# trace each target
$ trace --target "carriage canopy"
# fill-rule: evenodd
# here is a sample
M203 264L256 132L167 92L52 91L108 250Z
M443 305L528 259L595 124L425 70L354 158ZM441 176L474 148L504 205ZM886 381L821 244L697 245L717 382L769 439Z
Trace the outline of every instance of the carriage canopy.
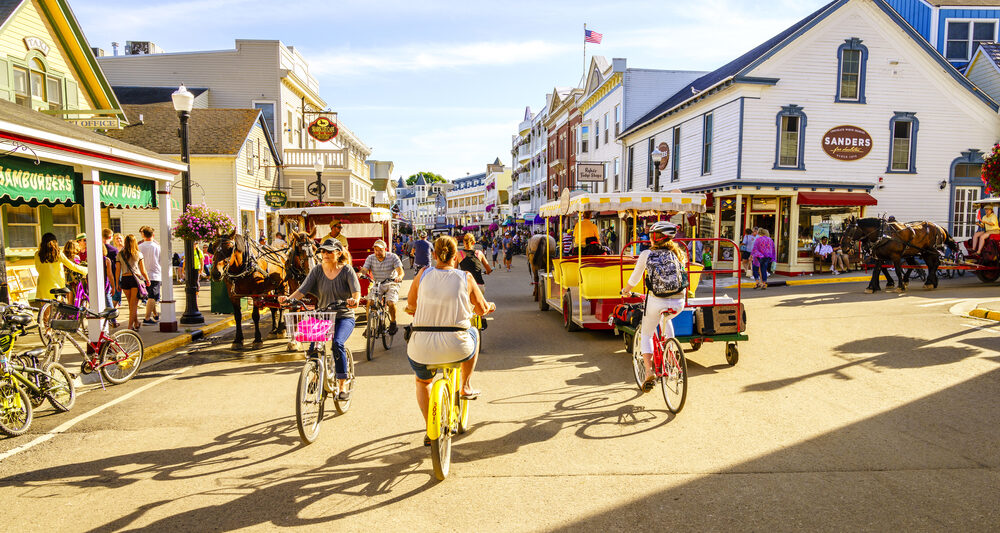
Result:
M646 211L656 212L671 211L695 212L702 213L706 211L706 196L702 194L658 192L633 192L631 193L584 193L564 197L557 201L550 202L541 206L539 212L541 217L551 217L593 211L616 211L620 213L636 210L641 212Z

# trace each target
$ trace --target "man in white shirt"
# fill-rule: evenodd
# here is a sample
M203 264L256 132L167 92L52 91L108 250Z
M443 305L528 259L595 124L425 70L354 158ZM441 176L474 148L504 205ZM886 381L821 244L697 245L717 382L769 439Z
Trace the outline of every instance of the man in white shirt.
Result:
M148 298L146 304L146 314L143 321L143 325L155 325L159 319L159 313L157 305L161 298L161 290L162 278L160 262L160 255L161 249L159 244L153 240L154 230L147 225L139 229L143 239L138 245L150 283L147 288Z
M362 275L371 276L376 282L389 279L393 281L382 286L382 293L386 295L390 320L388 331L389 335L393 335L397 332L396 311L395 307L398 300L398 282L402 280L404 273L401 260L395 253L387 252L387 244L380 238L373 245L374 253L367 257L364 264L360 270Z
M819 261L826 261L831 260L831 256L833 252L832 246L828 244L828 238L824 236L825 237L821 237L820 241L814 248L814 260ZM830 270L834 275L839 273L835 270Z
M272 248L279 249L283 249L287 247L287 243L284 238L284 234L280 232L276 232L271 244Z

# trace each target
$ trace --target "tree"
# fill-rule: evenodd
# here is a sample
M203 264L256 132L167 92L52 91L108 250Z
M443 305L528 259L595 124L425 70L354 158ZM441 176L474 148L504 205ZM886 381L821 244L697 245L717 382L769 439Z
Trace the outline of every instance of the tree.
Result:
M412 186L416 182L418 177L422 175L427 184L438 183L444 183L447 181L440 175L432 172L426 171L422 171L408 177L406 181L407 186Z

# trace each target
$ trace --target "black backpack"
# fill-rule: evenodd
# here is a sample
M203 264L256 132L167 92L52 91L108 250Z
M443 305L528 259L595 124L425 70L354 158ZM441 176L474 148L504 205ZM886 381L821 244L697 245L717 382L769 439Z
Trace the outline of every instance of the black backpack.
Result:
M652 250L647 258L645 280L647 289L656 296L663 298L674 296L685 290L688 286L688 278L684 266L676 254L669 250Z

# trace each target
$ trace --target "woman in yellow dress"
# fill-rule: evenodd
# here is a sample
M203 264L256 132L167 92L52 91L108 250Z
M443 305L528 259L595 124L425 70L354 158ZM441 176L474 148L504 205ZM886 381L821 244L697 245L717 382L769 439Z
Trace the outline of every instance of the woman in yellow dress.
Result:
M63 267L73 272L86 276L87 272L86 268L73 262L65 256L59 246L55 235L50 232L44 234L38 250L34 256L34 266L39 275L36 287L36 298L52 298L51 289L65 288L66 282Z

